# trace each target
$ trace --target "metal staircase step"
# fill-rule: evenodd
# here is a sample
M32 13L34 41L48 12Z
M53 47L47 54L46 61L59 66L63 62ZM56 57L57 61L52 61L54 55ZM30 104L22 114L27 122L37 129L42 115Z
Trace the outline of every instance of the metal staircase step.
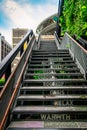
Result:
M80 73L51 73L53 74L49 73L45 73L39 74L41 73L37 74L39 73L26 73L25 75L25 79L43 79L48 78L48 79L53 77L51 76L55 76L55 78L59 79L63 78L66 79L69 78L67 79L75 78L79 78L77 79L82 78L83 78L83 75Z
M44 55L46 54L42 55L37 55L33 54L32 57L59 57L57 58L62 57L72 57L68 54L52 54Z
M23 83L24 86L30 85L31 87L31 85L38 86L38 85L41 86L62 86L66 85L64 86L69 85L87 85L87 81L83 79L52 79L54 78L48 79L43 79L45 78L41 79L26 79L28 80L25 79Z
M44 127L44 130L47 130L49 127L49 130L84 130L82 129L87 130L86 127L87 129L87 123L85 122L74 122L76 121L71 122L67 121L69 122L65 121L61 122L62 121L54 121L56 122L52 121L54 122L50 121L15 121L11 122L11 123L8 129L9 130L16 130L14 129L19 130L43 130ZM55 129L54 127L55 125Z
M83 79L56 79L50 78L52 79L42 79L44 80L40 79L28 79L26 80L25 78L24 82L55 82L53 81L58 82L78 82L79 83L80 82L87 83L87 81L86 80L82 78Z
M39 71L42 71L43 73L52 72L52 71L58 73L64 73L69 72L67 73L72 72L79 72L79 69L75 67L76 68L62 68L64 69L60 68L30 68L26 71L29 73L31 71L36 72L34 71L38 71L39 74Z
M82 107L83 106L77 107L53 107L39 106L40 107L36 106L21 106L19 107L20 106L16 107L13 109L13 113L32 113L30 114L36 113L34 114L39 113L37 114L44 113L48 113L46 114L51 113L49 114L54 113L56 114L61 113L59 114L64 113L74 113L72 114L77 113L82 113L82 112L86 114L87 116L87 105L85 108L84 106Z
M51 53L52 54L65 53L65 54L68 53L69 55L69 50L67 49L64 49L60 50L55 51L57 52L53 51ZM37 54L48 54L51 52L49 51L47 52L39 50L33 50L32 53Z
M70 63L68 64L76 63L72 60L68 60L60 61L53 60L54 63L65 64L66 63ZM39 60L39 61L36 60L32 61L31 59L30 63L35 64L41 64L44 62L42 61ZM45 63L49 63L49 60L45 61L44 60Z
M59 87L54 87L56 86L52 87L53 86L49 87L39 86L40 87L36 86L35 87L33 86L27 86L25 87L24 85L22 88L21 86L20 93L20 94L25 95L25 94L28 95L29 94L30 95L34 94L35 95L41 94L42 95L48 95L46 94L53 95L69 95L70 94L75 95L76 93L76 95L80 94L84 95L82 94L87 94L87 87L77 86L71 86L67 87L69 86Z
M41 45L39 49L41 50L42 49L43 50L50 49L48 50L53 49L51 50L56 49L57 51L57 47L53 45L49 46L49 45L44 46L46 45Z
M76 101L81 100L82 101L83 100L87 101L87 95L80 95L82 94L76 95L52 95L48 94L50 95L21 95L16 99L20 100L24 101L22 100L26 101L24 100L29 101L49 101L49 100L51 101L54 100L52 101L59 100L57 101L62 100L69 100L67 101L72 100L78 100Z
M34 67L47 67L52 65L53 67L57 67L56 66L61 68L66 67L66 68L69 67L76 67L78 66L74 63L68 64L67 63L63 64L57 64L53 63L51 64L43 62L42 64L37 64L39 63L35 64L29 63L28 68L29 66Z
M50 60L52 59L48 57L32 57L31 60ZM54 57L56 58L51 57L54 58L52 60L61 60L61 61L64 60L72 60L72 58L70 57L56 57L58 58Z
M29 76L36 76L34 75L39 76L37 75L42 76L48 75L55 76L79 76L83 77L83 74L79 73L39 73L41 74L35 73L26 73L25 77L26 75L26 77Z
M83 85L79 86L64 86L58 87L60 86L53 86L55 87L51 86L49 87L45 86L47 87L43 86L25 86L27 87L24 86L19 89L24 90L28 91L26 90L35 91L41 90L41 91L54 90L72 90L72 91L76 90L80 91L79 90L83 91L87 91L87 86L81 86Z
M45 51L51 51L49 52L53 51L57 51L57 48L52 48L52 49L48 47L49 48L45 48L41 49L40 47L40 50Z
M62 51L52 52L47 51L49 52L45 52L41 51L43 52L39 51L37 52L32 52L32 55L37 55L35 56L42 55L40 56L46 55L50 55L48 54L55 55L65 55L63 54L67 55L71 55L69 53L69 51L65 52Z
M22 106L24 107L20 106L22 107L16 107L14 108L12 114L13 112L13 116L15 116L15 118L24 118L20 120L24 120L25 118L25 120L29 118L29 120L34 121L34 120L39 121L37 120L43 121L47 121L45 120L50 121L75 121L79 120L77 121L82 121L83 116L85 121L86 121L87 117L87 106L85 107L54 107L38 106ZM20 117L16 117L16 115L18 115L18 113Z

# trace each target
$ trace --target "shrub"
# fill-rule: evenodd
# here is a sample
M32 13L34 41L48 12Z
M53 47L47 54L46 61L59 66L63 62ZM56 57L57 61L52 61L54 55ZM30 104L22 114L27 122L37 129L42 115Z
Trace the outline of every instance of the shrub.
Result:
M66 31L67 32L72 35L77 34L75 35L87 37L87 0L64 0L64 3L62 15L60 18L60 22L62 29L62 30L63 35Z

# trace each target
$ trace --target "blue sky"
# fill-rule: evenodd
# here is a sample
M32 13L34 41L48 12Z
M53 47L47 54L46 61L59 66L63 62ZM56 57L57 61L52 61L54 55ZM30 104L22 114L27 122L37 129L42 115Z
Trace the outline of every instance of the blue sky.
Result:
M55 13L57 13L57 10L58 0L0 0L0 33L5 36L6 40L10 43L11 43L12 35L12 28L18 28L16 27L23 28L33 29L35 33L36 28L41 21Z

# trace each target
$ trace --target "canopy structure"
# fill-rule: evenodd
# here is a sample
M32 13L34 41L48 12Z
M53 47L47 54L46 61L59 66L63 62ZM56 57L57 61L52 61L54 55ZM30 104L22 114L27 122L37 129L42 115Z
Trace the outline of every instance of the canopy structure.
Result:
M40 34L47 35L45 34L49 35L47 34L51 35L55 33L54 32L56 29L56 22L58 22L54 19L57 18L57 14L58 13L54 14L42 21L38 26L36 30L37 33L42 33Z

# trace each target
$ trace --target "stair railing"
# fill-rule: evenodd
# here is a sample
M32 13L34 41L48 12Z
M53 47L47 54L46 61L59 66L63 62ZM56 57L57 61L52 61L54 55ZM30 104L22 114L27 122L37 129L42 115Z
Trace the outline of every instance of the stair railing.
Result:
M37 40L38 50L40 46L41 34L39 34Z
M19 52L21 51L21 57L19 63L18 63L16 68L15 69L10 75L5 85L0 94L0 123L1 121L0 126L0 130L4 130L6 126L7 124L8 126L8 122L10 118L9 119L9 115L12 110L12 109L14 102L15 98L17 95L19 89L21 85L23 78L23 74L26 68L30 55L35 43L36 43L36 40L32 30L28 32L25 36L18 44L5 59L6 60L2 62L0 69L0 75L1 75L6 72L10 70L6 70L11 68L8 67L12 65L11 64L13 60L18 53ZM26 41L27 41L27 47L25 51L23 50L23 46Z
M61 42L60 44L58 38L58 37L55 33L55 41L58 47L58 49L69 49L70 52L73 58L76 62L78 66L80 69L81 73L85 74L84 75L84 77L87 81L87 50L82 47L79 43L72 38L69 34L65 33L64 37Z
M58 36L56 31L55 30L54 37L55 35L55 40L57 48L58 49L59 49L60 41L59 37Z

